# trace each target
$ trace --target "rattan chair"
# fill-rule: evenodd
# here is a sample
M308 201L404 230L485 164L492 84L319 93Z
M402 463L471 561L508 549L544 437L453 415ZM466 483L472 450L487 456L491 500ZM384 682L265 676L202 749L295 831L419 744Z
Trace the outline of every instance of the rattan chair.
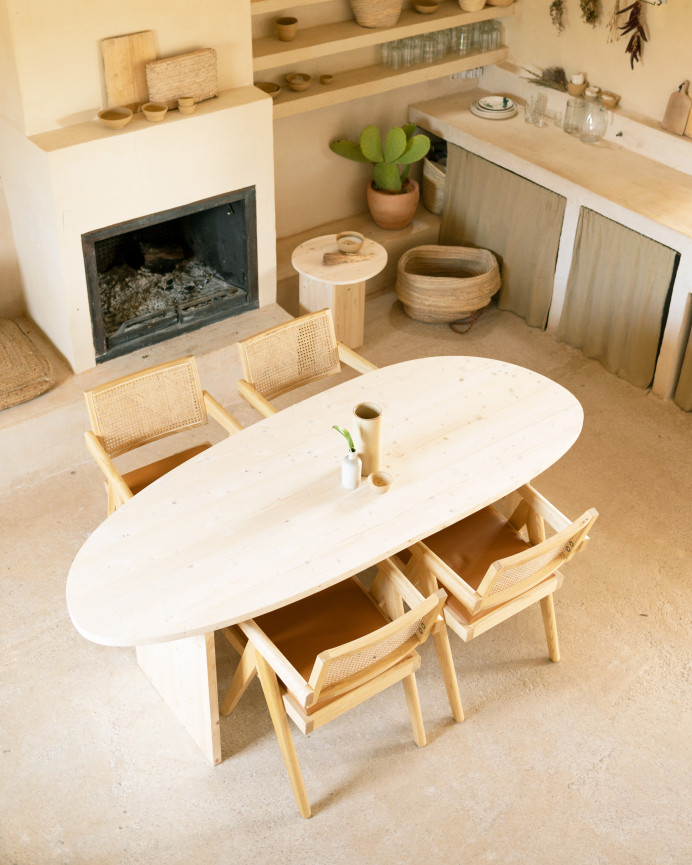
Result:
M243 428L211 395L201 389L195 357L189 357L161 364L110 382L85 392L85 397L92 429L85 433L87 447L106 477L109 515L127 500L167 472L211 446L208 441L123 474L115 466L113 458L151 442L182 431L205 425L210 414L228 433L235 433Z
M466 642L535 603L540 602L549 655L553 661L559 661L560 654L552 593L562 585L563 575L560 570L584 545L599 513L591 508L572 523L530 485L524 485L509 498L511 515L506 519L498 508L489 506L416 544L394 558L405 570L409 578L424 592L432 592L441 585L449 593L444 612L448 627ZM554 532L546 538L546 525Z
M390 561L380 563L377 580L384 603L385 611L356 578L351 578L288 606L239 624L247 641L239 666L221 708L222 714L230 714L254 676L258 673L300 814L307 819L311 812L288 723L288 715L305 735L399 681L403 683L414 740L419 747L427 744L415 678L421 660L415 649L432 633L440 635L442 645L446 644L447 662L443 667L443 675L451 677L450 688L456 688L446 631L441 615L446 593L440 589L425 599ZM411 608L404 613L404 602Z
M331 308L307 314L238 342L239 355L244 378L238 382L239 394L252 406L267 417L278 411L270 400L313 381L341 372L341 362L363 374L378 368L336 339Z

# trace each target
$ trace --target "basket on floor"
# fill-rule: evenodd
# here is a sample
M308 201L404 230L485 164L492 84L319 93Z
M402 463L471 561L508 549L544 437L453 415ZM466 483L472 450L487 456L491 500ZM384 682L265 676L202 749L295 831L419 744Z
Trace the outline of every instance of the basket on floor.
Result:
M398 263L396 293L408 316L419 321L433 323L458 321L485 307L500 287L501 282L498 264L493 254L489 250L456 246L429 245L412 248L402 255Z
M357 23L362 27L371 28L386 28L395 26L401 14L403 4L403 0L348 0Z
M423 172L421 188L421 193L424 205L430 212L438 215L442 213L444 200L446 175L445 168L437 163L430 160L426 157L423 161Z

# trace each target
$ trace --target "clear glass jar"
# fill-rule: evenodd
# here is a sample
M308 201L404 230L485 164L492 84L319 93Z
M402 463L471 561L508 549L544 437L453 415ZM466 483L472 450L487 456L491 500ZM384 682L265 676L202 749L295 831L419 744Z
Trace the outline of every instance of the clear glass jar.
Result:
M563 125L564 131L570 134L579 134L581 130L581 125L585 103L583 99L579 98L571 98L567 100Z
M580 127L579 134L581 141L592 143L601 139L605 133L608 125L608 113L604 106L599 102L595 100L587 100L583 112Z

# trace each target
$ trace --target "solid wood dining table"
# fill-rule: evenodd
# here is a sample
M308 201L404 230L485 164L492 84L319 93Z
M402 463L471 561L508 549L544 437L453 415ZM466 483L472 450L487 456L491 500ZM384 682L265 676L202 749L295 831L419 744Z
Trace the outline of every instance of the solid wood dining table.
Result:
M86 541L73 562L67 581L67 605L75 628L90 641L109 646L135 646L141 666L212 763L221 761L214 631L295 601L362 571L401 549L508 495L555 463L577 439L584 419L580 404L571 393L546 377L516 365L480 357L446 356L403 361L353 378L261 420L178 467L120 507ZM382 405L382 467L394 478L388 493L378 495L365 481L356 491L341 487L340 468L346 442L331 426L352 427L352 407L364 400Z

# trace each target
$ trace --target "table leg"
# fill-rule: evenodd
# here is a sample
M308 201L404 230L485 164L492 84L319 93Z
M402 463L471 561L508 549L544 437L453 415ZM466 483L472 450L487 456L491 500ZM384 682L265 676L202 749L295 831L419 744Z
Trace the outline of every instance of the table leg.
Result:
M362 347L364 335L365 282L336 285L299 274L299 308L300 314L318 311L327 307L332 308L337 339L352 349Z
M221 763L221 751L214 633L210 632L164 643L137 647L137 661L146 675L203 752L213 764Z

